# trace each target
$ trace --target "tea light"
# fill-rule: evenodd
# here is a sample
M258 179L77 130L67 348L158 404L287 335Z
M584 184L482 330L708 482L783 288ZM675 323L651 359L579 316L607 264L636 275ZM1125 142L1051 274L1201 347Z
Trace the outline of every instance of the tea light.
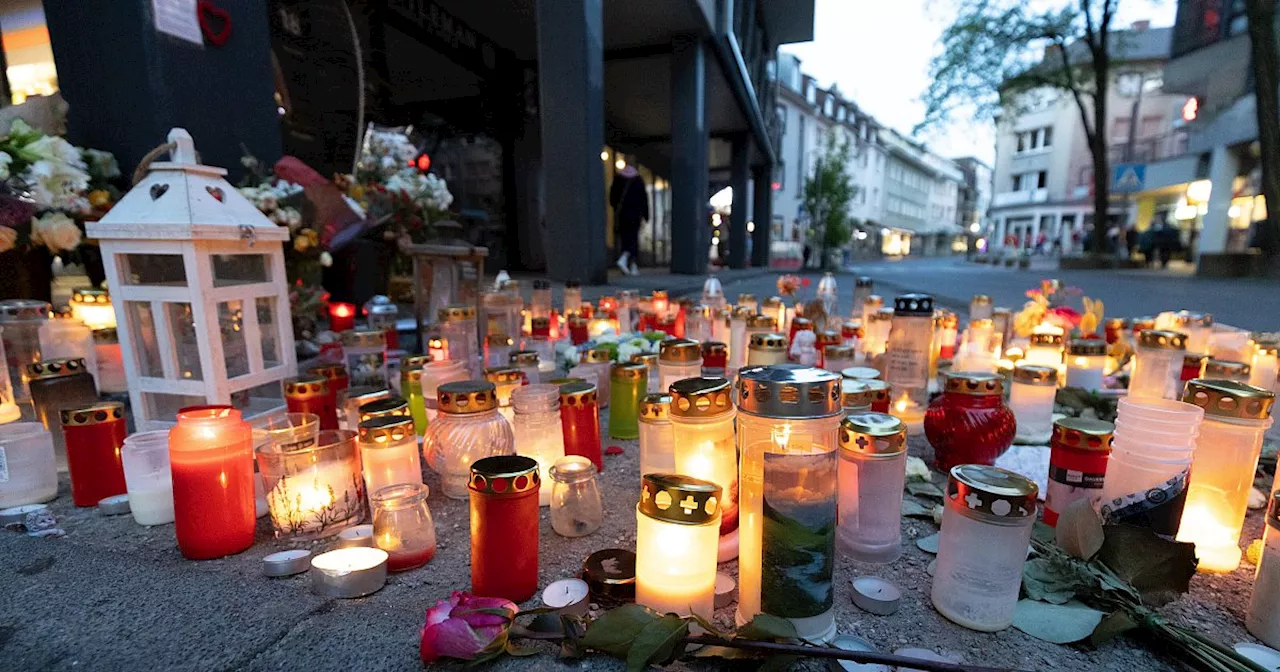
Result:
M547 586L543 591L541 597L544 606L558 610L561 614L568 615L585 616L589 606L590 589L587 583L580 579L570 578L556 581Z
M7 508L0 511L0 526L23 523L29 513L36 513L47 510L48 506L44 504L28 504Z
M362 597L378 591L386 584L388 553L378 548L357 547L340 549L320 554L311 560L310 573L313 593L325 597L348 599Z
M340 532L337 536L337 548L343 548L368 547L375 547L374 533L372 524L361 524L349 528Z
M125 493L104 498L97 503L98 514L110 516L126 514L130 512L129 496Z
M856 606L870 613L883 616L892 614L897 611L901 598L901 591L891 583L875 576L862 576L852 580L852 600Z
M305 572L311 567L312 551L304 549L293 549L269 554L263 558L263 574L268 577L287 577Z
M908 393L904 391L896 399L889 410L890 414L902 421L906 425L908 437L923 434L923 425L925 414L925 408L911 399Z
M1066 387L1078 388L1093 391L1101 390L1103 386L1104 370L1106 361L1107 347L1105 340L1088 338L1089 339L1074 339L1069 342L1066 352Z

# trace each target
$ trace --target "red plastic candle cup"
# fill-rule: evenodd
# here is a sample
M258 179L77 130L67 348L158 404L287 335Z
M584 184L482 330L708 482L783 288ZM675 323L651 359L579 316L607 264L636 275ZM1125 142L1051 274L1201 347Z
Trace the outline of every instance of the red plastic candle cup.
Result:
M326 364L311 367L308 371L309 374L321 376L326 379L330 396L332 397L335 409L341 407L346 398L349 387L349 378L344 364Z
M1047 525L1055 526L1060 514L1067 506L1080 499L1090 499L1101 496L1115 429L1111 423L1095 420L1068 417L1055 421L1050 446L1051 450L1043 520Z
M212 559L242 552L252 546L256 526L252 435L250 426L242 419L241 412L229 406L199 406L181 409L169 436L170 462L173 480L175 531L178 546L184 557L194 560Z
M106 402L61 411L61 424L67 450L67 460L74 504L79 507L96 506L100 499L127 493L121 456L121 449L127 432L122 403Z
M701 344L702 364L703 369L715 369L722 370L727 367L728 353L728 348L726 344L720 342L708 341Z
M327 379L319 375L310 374L283 380L284 398L289 413L310 413L319 417L319 429L324 430L338 430L336 395L330 388Z
M870 387L873 395L872 399L871 408L872 412L885 413L889 413L892 399L892 388L886 381L875 379L861 381Z
M566 455L577 455L590 459L599 471L603 471L604 465L602 458L599 412L596 385L585 382L566 383L560 387L561 417Z
M1208 356L1200 354L1188 354L1183 357L1183 361L1180 374L1180 383L1185 383L1193 379L1202 377L1204 369Z
M329 302L329 311L330 329L335 332L339 333L353 329L355 325L356 307L353 303L333 302Z
M472 593L477 595L505 598L517 603L523 602L534 595L538 588L539 544L539 490L541 486L537 462L529 457L509 455L483 458L472 463L469 484Z
M581 344L589 340L589 319L579 316L571 316L568 321L568 328L572 344L576 346Z
M945 473L955 466L962 464L990 465L1011 446L1017 429L1013 412L1003 404L1003 378L996 374L965 372L947 373L943 394L931 403L926 412L923 425L927 439L934 448L937 468Z

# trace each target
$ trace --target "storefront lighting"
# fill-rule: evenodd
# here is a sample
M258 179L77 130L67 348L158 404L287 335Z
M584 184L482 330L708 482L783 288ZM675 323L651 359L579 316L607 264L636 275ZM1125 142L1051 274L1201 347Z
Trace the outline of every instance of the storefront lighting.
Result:
M1207 202L1210 197L1212 189L1212 183L1206 179L1195 181L1189 184L1186 191L1186 197L1189 202Z
M719 227L722 221L722 216L718 213L713 213L711 219L713 227Z
M1230 218L1234 219L1239 217L1241 212L1241 208L1235 205L1231 205L1229 209L1228 214Z
M747 226L747 231L750 233L754 232L755 228L754 222L752 221L748 221Z
M716 236L712 238L712 245L719 245L720 241L720 237Z
M600 154L600 157L602 161L607 161L609 157L609 155L608 150L602 150Z
M622 158L618 158L615 162L615 167L617 170L621 170L627 166L626 161Z

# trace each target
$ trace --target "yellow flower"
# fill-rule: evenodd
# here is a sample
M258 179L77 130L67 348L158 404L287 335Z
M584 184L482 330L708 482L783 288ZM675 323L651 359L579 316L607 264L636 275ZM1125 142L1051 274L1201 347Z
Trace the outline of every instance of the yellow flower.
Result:
M365 193L365 186L362 184L356 183L351 185L348 191L348 194L353 200L360 201L363 197Z
M301 229L294 238L294 250L300 253L306 252L310 248L318 244L318 233L311 229Z
M108 206L110 203L110 194L105 190L100 189L91 191L88 195L88 200L91 206L95 208L102 208Z

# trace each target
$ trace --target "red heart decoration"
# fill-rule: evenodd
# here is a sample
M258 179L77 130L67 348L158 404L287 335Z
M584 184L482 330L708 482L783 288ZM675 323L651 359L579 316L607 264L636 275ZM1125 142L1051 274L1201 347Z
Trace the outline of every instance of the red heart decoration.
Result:
M216 47L221 47L227 42L231 34L232 24L230 13L225 9L219 7L209 0L199 0L197 4L197 11L198 21L204 38L212 45ZM215 25L221 25L220 29L215 29Z

